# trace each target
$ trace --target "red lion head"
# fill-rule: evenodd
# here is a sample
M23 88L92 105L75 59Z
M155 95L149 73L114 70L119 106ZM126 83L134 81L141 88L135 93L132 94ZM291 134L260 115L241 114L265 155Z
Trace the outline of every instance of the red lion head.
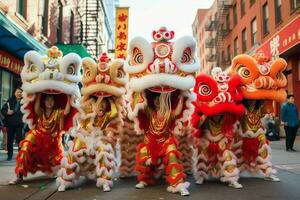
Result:
M241 82L241 78L236 75L230 75L225 72L222 72L221 68L214 68L212 72L212 76L201 74L196 77L196 84L193 91L197 94L197 100L193 102L197 111L207 116L211 116L228 114L238 116L242 116L244 112L244 108L241 102L242 98L242 94L240 90Z

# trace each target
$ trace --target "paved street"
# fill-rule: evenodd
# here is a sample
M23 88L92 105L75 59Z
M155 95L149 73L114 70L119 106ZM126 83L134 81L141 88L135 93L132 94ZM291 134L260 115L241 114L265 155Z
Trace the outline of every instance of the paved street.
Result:
M159 200L170 199L208 199L212 200L217 199L227 200L238 199L250 199L295 200L300 199L300 190L299 186L300 180L300 152L293 153L291 152L285 152L284 139L277 142L272 142L273 152L273 162L278 172L281 182L278 183L265 181L259 178L247 178L247 175L244 175L240 182L243 184L244 188L240 190L227 187L217 181L210 181L201 186L193 184L193 179L191 175L188 180L192 183L190 189L191 194L188 198L177 195L170 194L165 191L166 184L162 181L155 186L147 188L143 190L136 190L134 186L136 182L134 178L122 179L116 182L113 192L108 193L104 193L100 190L96 188L94 182L81 179L78 183L76 188L62 193L56 192L55 180L46 177L41 174L30 175L22 185L14 186L8 186L7 183L13 176L15 161L5 161L6 156L3 150L0 154L0 200L19 200L23 199L34 200L40 200L44 199L53 200L77 200L81 199L90 200L107 199L111 200L118 199L142 199L146 200L155 199ZM296 148L300 151L300 137L298 137L296 143Z

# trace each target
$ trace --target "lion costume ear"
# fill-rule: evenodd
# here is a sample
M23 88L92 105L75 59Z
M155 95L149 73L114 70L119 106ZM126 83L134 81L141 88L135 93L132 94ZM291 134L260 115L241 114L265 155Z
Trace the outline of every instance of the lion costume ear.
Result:
M80 82L80 73L81 59L77 54L73 53L70 53L65 56L61 58L60 63L60 71L65 75L65 79L66 79L71 82L76 82L74 83Z
M195 53L196 51L196 42L193 37L187 36L186 36L179 38L175 43L174 41L173 49L172 60L181 71L188 73L193 73L199 71L200 65Z
M136 37L130 41L129 48L128 53L129 51L129 56L126 62L126 64L124 68L125 72L130 74L133 73L138 73L142 72L147 69L148 65L152 62L153 62L154 56L151 44L148 41L141 37Z
M248 84L250 83L259 76L259 71L258 69L256 60L252 57L248 55L244 54L236 56L233 59L231 69L231 74L237 74L240 76L241 76L243 84Z
M84 58L82 62L83 75L82 78L82 83L85 85L93 81L95 78L97 74L97 65L93 59L89 58Z
M286 77L283 73L287 66L287 62L284 59L280 58L278 59L277 59L271 64L270 75L274 80L276 80L278 88L279 87L286 87L287 83L287 81Z
M43 58L38 52L34 51L30 51L26 53L24 57L24 66L21 73L21 77L23 81L30 81L33 79L38 77L40 73L44 70L44 66L42 61L43 59Z
M121 59L115 59L112 63L110 67L110 76L112 80L118 84L123 85L125 85L128 81L128 75L125 73L124 68L124 61Z

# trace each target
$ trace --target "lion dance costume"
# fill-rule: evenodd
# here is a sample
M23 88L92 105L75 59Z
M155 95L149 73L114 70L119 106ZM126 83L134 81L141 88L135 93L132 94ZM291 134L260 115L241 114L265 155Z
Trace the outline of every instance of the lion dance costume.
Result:
M271 111L269 107L268 109L266 100L271 100L279 102L285 101L286 97L285 89L287 82L285 75L283 73L287 64L284 59L279 58L270 63L269 59L263 53L259 52L252 57L247 55L239 55L234 58L232 63L231 70L232 74L238 74L241 76L243 85L241 89L244 97L245 115L240 120L240 126L239 137L236 142L235 146L237 155L239 159L239 163L241 172L247 170L251 173L260 173L266 180L277 181L281 181L275 175L276 171L272 167L270 160L271 149L270 148L269 143L265 135L265 130L262 118Z
M241 102L242 96L240 89L241 83L241 78L237 75L231 76L225 72L222 72L221 68L216 67L212 71L212 76L201 74L196 78L196 86L194 87L194 91L197 95L197 100L193 104L195 105L195 109L191 119L192 126L196 129L194 133L194 175L197 184L202 184L209 174L220 179L223 182L228 182L230 186L241 189L242 185L238 183L239 175L239 170L237 164L237 160L234 154L232 145L239 116L240 118L244 113L244 107Z
M59 191L63 191L74 183L77 178L82 175L96 181L97 187L102 187L103 191L110 191L113 184L113 178L117 166L115 150L116 138L122 131L123 123L123 113L124 109L123 96L125 93L125 85L128 79L123 69L123 62L120 58L112 61L105 53L100 57L98 65L92 59L88 58L83 59L82 63L83 67L83 75L82 79L83 87L81 91L83 96L81 102L79 120L80 127L74 134L74 140L69 143L69 149L66 155L62 160L62 167L58 174L57 183Z
M181 133L184 126L188 120L191 113L192 107L191 103L193 94L189 91L194 86L195 82L194 73L199 70L199 65L195 55L195 50L196 44L193 38L189 37L183 37L174 42L169 41L174 38L174 32L162 27L157 31L153 31L152 36L155 41L150 44L144 39L140 37L134 38L130 43L129 52L129 56L126 62L125 71L129 74L128 111L129 118L135 122L135 128L138 134L144 134L144 141L138 145L136 160L136 169L138 173L138 183L135 188L143 188L147 185L153 184L155 177L159 176L163 169L165 169L166 179L170 186L166 190L174 193L179 192L183 195L189 195L188 188L189 183L185 181L185 176L182 165L179 160L180 153L177 148L177 141L174 136Z
M80 69L81 59L77 54L71 53L63 57L61 52L57 47L53 47L48 50L48 56L41 56L37 51L30 51L26 53L24 59L25 65L21 73L23 94L23 100L22 111L24 114L23 120L28 124L30 129L25 138L20 144L20 150L17 156L17 162L15 172L18 177L27 176L27 172L34 173L37 171L41 171L49 175L55 175L60 166L60 162L63 156L62 137L62 132L68 132L73 127L74 117L77 112L77 102L80 96L78 84L80 80ZM45 97L51 95L54 101L54 106L51 113L47 116L45 105ZM40 105L40 113L35 113L35 105ZM67 104L71 107L66 114L64 110Z

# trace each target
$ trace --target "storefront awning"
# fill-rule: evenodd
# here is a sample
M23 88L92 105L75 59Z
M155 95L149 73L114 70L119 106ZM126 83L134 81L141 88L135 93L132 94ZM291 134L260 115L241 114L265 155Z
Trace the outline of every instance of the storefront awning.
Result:
M56 45L63 53L63 55L65 55L69 53L74 53L78 54L81 58L87 57L91 57L89 53L87 51L85 47L84 47L80 44L58 44Z
M34 50L39 51L39 52L44 54L47 48L45 45L36 40L28 33L24 31L20 28L11 20L5 15L4 14L0 12L0 48L7 51L13 55L21 59L23 59L25 53L30 50Z

